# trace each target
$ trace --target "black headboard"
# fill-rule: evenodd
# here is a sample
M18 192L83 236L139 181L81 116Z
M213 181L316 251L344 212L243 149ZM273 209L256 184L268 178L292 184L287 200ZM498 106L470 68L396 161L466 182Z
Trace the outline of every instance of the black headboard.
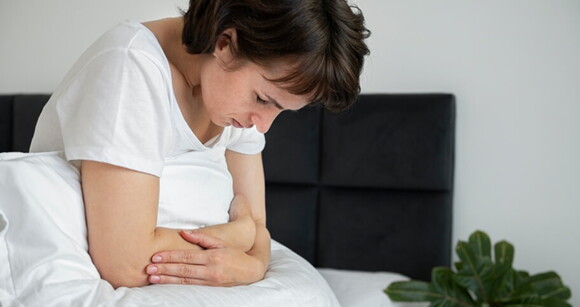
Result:
M263 155L267 187L268 226L273 238L291 248L316 266L357 270L398 272L414 278L428 280L432 266L450 264L451 245L455 113L454 96L447 94L368 94L359 96L359 102L350 110L340 114L334 114L317 107L306 108L298 112L281 114L266 136L267 142ZM27 151L38 115L49 95L0 95L0 151Z
M420 94L380 95L360 95L358 104L347 112L336 114L317 108L306 108L297 113L282 113L267 135L267 144L263 154L267 183L267 200L268 224L274 238L296 251L316 266L358 270L378 270L399 272L414 278L429 280L431 267L438 265L450 265L454 154L454 125L455 119L454 96L447 94Z

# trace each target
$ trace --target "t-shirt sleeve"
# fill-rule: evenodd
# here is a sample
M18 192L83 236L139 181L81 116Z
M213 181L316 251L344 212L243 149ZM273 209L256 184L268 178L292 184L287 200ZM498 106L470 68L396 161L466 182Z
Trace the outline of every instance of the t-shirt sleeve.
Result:
M104 52L88 62L64 89L57 104L57 112L62 133L65 153L67 160L92 160L111 164L158 176L160 177L171 140L171 117L168 84L159 66L147 56L138 51L122 48Z
M255 154L259 153L264 149L265 145L265 139L264 134L257 131L255 127L245 129L241 128L235 128L232 134L232 140L228 145L226 149L245 154Z

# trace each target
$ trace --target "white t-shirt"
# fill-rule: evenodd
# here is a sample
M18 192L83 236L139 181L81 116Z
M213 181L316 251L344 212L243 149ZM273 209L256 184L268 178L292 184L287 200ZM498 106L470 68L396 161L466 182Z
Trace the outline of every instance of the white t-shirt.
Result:
M69 162L78 167L80 160L92 160L124 167L160 177L160 190L157 226L181 229L189 229L228 222L229 217L228 211L233 195L233 184L225 158L225 149L247 154L259 153L265 145L264 136L254 128L248 129L225 127L220 135L204 144L199 141L187 124L174 97L169 64L154 34L140 23L124 22L106 33L91 46L80 58L51 97L40 115L30 148L31 152L62 151Z
M66 158L78 166L78 160L91 160L108 163L151 174L160 177L165 164L182 154L193 151L206 151L220 147L246 154L260 153L264 146L264 136L254 128L246 129L226 127L220 135L205 144L201 144L184 119L174 96L169 63L154 34L141 24L134 22L124 22L110 30L89 47L72 68L52 96L40 115L30 148L30 152L64 151Z

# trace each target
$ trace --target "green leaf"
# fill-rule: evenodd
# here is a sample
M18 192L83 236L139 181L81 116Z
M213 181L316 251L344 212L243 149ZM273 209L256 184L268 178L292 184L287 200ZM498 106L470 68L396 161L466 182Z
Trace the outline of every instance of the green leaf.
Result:
M406 301L411 302L428 301L432 307L470 307L474 306L489 307L503 306L510 307L572 307L567 301L571 296L571 290L563 284L561 278L554 272L546 272L531 276L526 271L518 271L513 268L514 254L514 247L506 241L501 241L495 244L492 257L490 238L483 231L475 231L469 238L467 242L459 241L455 250L461 262L454 263L457 273L448 268L438 267L433 269L431 283L417 281L397 282L390 285L384 292L394 301Z
M529 280L530 274L528 272L524 271L517 271L518 278L518 282L523 283L527 282L528 278Z
M491 242L489 236L485 233L481 231L476 231L471 234L468 241L474 252L479 258L487 257L491 258Z
M510 268L503 276L502 278L497 280L495 286L494 297L500 300L503 298L509 297L514 291L516 289L520 286L518 274L513 268Z
M430 283L419 281L403 281L391 283L384 291L392 301L415 302L423 302L427 301L431 302L431 306L452 307L462 306L467 307L474 306L474 302L466 291L454 283L451 277L453 273L449 268L433 268L433 281Z
M474 250L472 244L460 241L457 245L456 252L463 265L462 269L454 276L454 280L459 284L474 292L481 301L486 302L489 300L489 295L493 288L494 283L493 282L493 264L490 257L483 255L485 252L485 248L481 249L478 254ZM475 236L474 239L481 239L481 236ZM482 246L486 244L485 243L480 245Z
M551 298L550 299L546 299L541 301L541 305L543 306L550 307L570 307L572 306L563 300Z
M493 275L492 288L489 294L489 296L493 298L498 297L503 297L507 296L517 287L516 283L517 279L516 272L512 269L512 265L514 256L514 249L512 245L504 240L494 245L494 253L495 263L493 266Z
M571 290L567 287L563 285L561 287L555 288L550 291L542 292L540 294L541 299L552 299L567 300L571 298Z
M448 268L442 267L437 267L432 270L432 278L431 282L433 287L442 297L431 302L434 304L438 306L473 306L476 304L466 289L456 284L453 278L454 272Z
M392 301L418 302L423 301L430 301L434 300L440 296L435 291L430 283L419 281L400 281L391 283L384 291L389 297Z
M540 273L529 277L528 281L539 295L540 299L544 300L552 298L556 299L565 300L569 299L571 297L571 293L570 289L564 286L559 275L557 273L550 271L551 272Z
M494 245L494 249L495 263L498 266L502 268L511 268L513 263L514 255L514 246L509 243L505 241L500 241Z
M497 301L509 304L539 304L540 300L540 297L533 287L529 282L520 286L513 291L509 296L497 299Z
M525 282L520 284L509 296L501 298L500 301L511 303L540 303L544 300L555 299L560 300L569 298L570 292L568 288L564 287L558 275L552 272L547 272L525 278ZM525 275L528 273L522 272L518 272L518 275Z

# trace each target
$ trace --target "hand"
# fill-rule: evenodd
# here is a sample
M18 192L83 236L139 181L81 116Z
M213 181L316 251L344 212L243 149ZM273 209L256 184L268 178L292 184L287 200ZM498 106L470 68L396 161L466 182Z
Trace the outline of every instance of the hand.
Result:
M239 249L245 252L249 251L254 245L256 236L256 225L249 215L237 218L237 219L228 223L214 225L189 231L191 233L202 233L214 238L222 240L222 246Z
M148 266L146 271L149 275L149 282L156 284L183 284L217 286L227 286L246 285L261 280L264 276L267 269L267 265L255 257L249 255L239 249L226 246L225 242L213 236L196 231L181 231L180 233L184 239L206 249L199 251L173 251L156 253L152 258L153 263Z
M214 225L194 230L222 240L227 247L241 249L242 251L247 252L254 246L256 235L256 223L252 217L250 208L242 195L234 197L230 206L230 218L228 223Z

